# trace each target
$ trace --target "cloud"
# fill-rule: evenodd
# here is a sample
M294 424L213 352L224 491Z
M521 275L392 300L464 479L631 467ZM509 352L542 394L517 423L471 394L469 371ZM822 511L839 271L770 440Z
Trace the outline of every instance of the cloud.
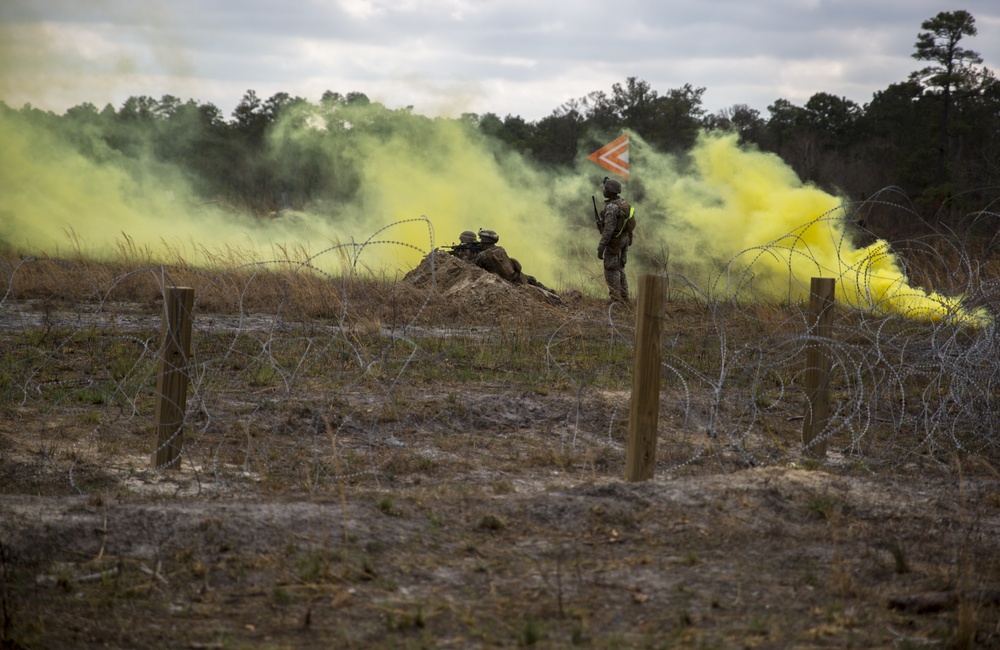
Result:
M214 103L228 114L251 87L263 98L281 91L315 100L325 91L362 92L390 106L409 106L425 114L451 108L541 119L566 102L635 76L662 94L685 84L706 88L705 107L712 112L741 102L762 111L778 97L801 103L817 92L828 92L864 104L877 91L906 78L918 65L911 57L921 22L951 8L930 0L761 0L757 2L710 0L702 2L623 0L612 5L591 0L554 2L443 0L315 0L292 5L274 0L180 0L167 4L132 3L125 0L7 0L0 8L0 99L16 107L26 103L58 111L83 102L120 105L130 94L171 95ZM1000 67L1000 6L993 0L970 0L961 6L976 17L979 34L965 45L981 53L990 69Z

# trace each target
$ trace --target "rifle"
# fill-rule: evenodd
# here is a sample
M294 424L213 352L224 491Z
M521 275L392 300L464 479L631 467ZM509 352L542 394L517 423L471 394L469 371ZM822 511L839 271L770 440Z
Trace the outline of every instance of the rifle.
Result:
M483 244L480 242L472 242L468 243L462 243L442 246L441 248L447 250L449 254L456 256L460 256L460 252L464 251L468 251L473 255L477 254L483 250Z
M600 216L595 198L592 194L592 198L595 216L595 223L600 231L601 228L600 225Z

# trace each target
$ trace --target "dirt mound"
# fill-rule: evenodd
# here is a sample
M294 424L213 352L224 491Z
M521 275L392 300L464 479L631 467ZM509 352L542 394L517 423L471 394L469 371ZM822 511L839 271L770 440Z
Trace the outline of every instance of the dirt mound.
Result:
M424 293L433 293L443 301L485 315L507 316L533 311L539 307L559 305L560 299L556 294L528 285L516 285L443 251L436 250L424 258L418 266L405 275L404 281Z

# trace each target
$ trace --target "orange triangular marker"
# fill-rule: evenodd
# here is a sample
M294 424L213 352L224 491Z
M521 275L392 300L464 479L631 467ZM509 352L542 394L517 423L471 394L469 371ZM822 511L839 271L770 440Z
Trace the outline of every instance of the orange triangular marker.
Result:
M624 134L588 156L588 159L626 180L629 178L629 155L628 134Z

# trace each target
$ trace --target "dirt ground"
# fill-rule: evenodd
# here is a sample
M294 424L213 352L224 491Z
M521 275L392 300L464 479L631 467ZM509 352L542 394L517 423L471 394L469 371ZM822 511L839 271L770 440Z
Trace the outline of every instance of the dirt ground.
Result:
M153 471L126 428L107 430L120 438L115 462L95 463L79 445L67 451L57 439L74 431L13 403L5 404L0 443L0 647L9 648L806 648L1000 648L1000 475L981 457L932 458L915 454L906 462L875 471L833 447L822 464L791 456L766 464L713 440L666 408L662 412L656 477L646 482L624 481L625 423L567 429L567 419L603 423L628 395L610 390L579 391L571 387L413 378L391 419L354 430L319 398L279 409L262 429L274 434L258 452L270 463L238 463L207 435L178 472ZM301 448L288 434L322 436L336 426L329 456L282 465ZM774 434L793 438L800 423L790 411L777 420L787 428ZM359 409L370 396L360 390L339 398ZM22 311L10 332L32 328L32 316ZM345 457L363 460L340 472ZM476 295L476 287L461 285L461 295ZM229 321L220 314L212 322L224 329ZM252 401L255 388L247 386L242 399Z
M342 494L243 498L222 494L192 497L130 495L126 497L5 495L0 503L4 526L1 568L7 647L115 647L228 648L251 647L701 647L996 647L1000 646L997 536L1000 531L1000 486L995 478L955 477L918 467L909 475L878 477L780 467L657 478L637 484L586 467L513 470L490 476L450 472L443 462L432 477L412 476L385 485L347 486ZM475 434L509 439L532 434L494 431ZM194 478L183 471L168 483L176 487ZM500 444L491 453L509 453L510 445Z

